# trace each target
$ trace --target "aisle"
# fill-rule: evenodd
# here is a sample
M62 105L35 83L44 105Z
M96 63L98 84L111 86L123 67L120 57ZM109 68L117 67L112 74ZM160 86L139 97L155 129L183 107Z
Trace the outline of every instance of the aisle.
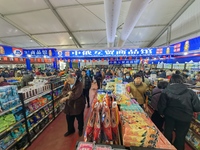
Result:
M81 137L78 136L77 121L75 121L75 125L76 133L68 137L64 137L64 134L67 130L67 125L64 113L61 113L43 132L32 144L27 150L47 150L45 149L52 150L73 150L75 149L76 141L83 141L83 136ZM86 125L90 112L90 108L87 108L86 106L84 114L85 126L83 127L86 127L87 123Z

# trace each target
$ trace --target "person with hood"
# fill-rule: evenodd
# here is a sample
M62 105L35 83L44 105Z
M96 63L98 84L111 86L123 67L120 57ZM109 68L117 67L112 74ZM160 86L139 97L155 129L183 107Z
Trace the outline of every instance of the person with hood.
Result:
M123 78L123 82L127 82L128 83L133 82L133 78L131 77L130 72L126 72L125 74L125 78Z
M81 137L83 133L84 121L84 116L85 100L83 94L83 86L81 82L77 77L75 74L67 74L66 81L66 83L62 91L62 98L60 101L60 103L65 103L64 113L66 114L66 118L68 126L68 131L63 135L66 137L74 133L75 133L74 123L75 119L76 118L78 122L79 136Z
M151 102L151 106L153 107L154 112L151 117L151 119L153 122L162 133L163 130L164 118L159 115L161 114L159 114L157 106L159 101L160 96L162 92L162 90L166 88L168 84L169 83L165 81L162 81L158 82L158 83L157 87L154 88L152 92Z
M163 90L158 103L158 111L160 115L165 117L165 127L164 134L167 139L172 143L172 134L174 130L175 129L176 129L175 134L176 132L176 135L174 143L173 143L177 150L184 150L185 138L185 137L188 132L193 115L194 112L200 112L200 101L198 97L194 91L190 89L188 89L186 85L182 84L184 83L183 77L181 75L173 74L170 80L170 85L168 85L166 89Z

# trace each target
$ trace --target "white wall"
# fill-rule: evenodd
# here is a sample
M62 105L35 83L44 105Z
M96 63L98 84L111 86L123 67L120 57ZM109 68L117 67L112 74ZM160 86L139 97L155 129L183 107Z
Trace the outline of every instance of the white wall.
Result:
M200 36L200 0L195 0L195 1L180 17L176 20L172 26L171 31L171 44L172 44L189 39L199 36ZM164 44L165 45L166 43L167 33L164 33L163 36L160 37L153 46L159 46Z

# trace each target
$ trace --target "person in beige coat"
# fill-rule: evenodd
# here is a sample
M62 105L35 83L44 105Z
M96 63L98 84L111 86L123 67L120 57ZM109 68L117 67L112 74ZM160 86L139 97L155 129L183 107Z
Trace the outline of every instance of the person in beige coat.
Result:
M146 83L142 82L142 76L139 74L135 74L134 77L134 81L128 84L130 84L130 93L131 93L133 98L136 99L140 106L145 109L147 108L147 102L146 98L147 99L145 95L148 90L148 87Z

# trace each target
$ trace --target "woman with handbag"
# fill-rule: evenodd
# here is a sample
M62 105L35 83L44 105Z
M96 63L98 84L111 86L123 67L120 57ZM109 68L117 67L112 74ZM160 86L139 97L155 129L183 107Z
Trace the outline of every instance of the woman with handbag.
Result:
M82 136L83 132L84 120L84 116L85 100L83 94L83 87L82 83L78 80L76 75L74 74L68 74L66 78L66 83L63 89L62 93L62 97L64 97L59 101L62 103L66 102L64 111L66 115L66 118L68 126L68 132L67 132L63 135L66 137L74 133L75 132L74 123L75 118L76 118L78 122L79 136Z

